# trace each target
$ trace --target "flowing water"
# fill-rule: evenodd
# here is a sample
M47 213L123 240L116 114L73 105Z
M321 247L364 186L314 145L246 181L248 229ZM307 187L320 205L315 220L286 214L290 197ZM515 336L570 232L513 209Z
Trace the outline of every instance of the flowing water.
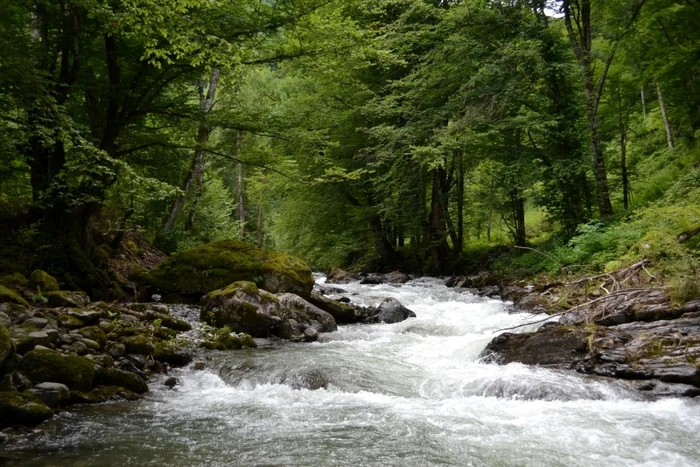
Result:
M342 327L313 344L286 343L253 350L208 353L206 370L182 369L174 371L181 384L169 391L158 378L152 381L150 393L141 401L76 407L49 422L45 429L0 451L0 465L193 465L412 466L443 465L457 466L700 465L700 404L688 398L646 401L622 383L599 381L571 373L513 364L501 366L479 362L479 355L497 330L526 322L529 316L509 313L507 304L444 287L437 279L421 279L402 286L342 284L356 304L375 305L385 297L395 297L419 316L397 324L355 325Z

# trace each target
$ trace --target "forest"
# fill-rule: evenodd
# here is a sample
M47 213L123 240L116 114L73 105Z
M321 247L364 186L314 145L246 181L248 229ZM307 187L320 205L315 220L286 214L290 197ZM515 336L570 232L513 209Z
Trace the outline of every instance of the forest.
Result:
M359 271L402 271L444 275L489 269L511 277L572 271L588 273L617 270L647 257L652 273L664 279L677 301L690 300L700 292L700 152L695 135L700 122L700 2L689 0L464 0L459 2L438 0L4 0L0 7L0 273L28 273L34 269L47 270L69 289L83 290L95 298L120 298L126 281L109 269L110 258L123 243L143 257L151 245L168 254L222 239L236 239L298 256L320 271L340 266Z

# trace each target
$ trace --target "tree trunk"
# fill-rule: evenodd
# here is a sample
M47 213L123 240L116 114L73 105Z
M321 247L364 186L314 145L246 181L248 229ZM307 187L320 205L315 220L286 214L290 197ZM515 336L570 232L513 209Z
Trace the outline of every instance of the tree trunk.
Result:
M641 101L643 113L643 115L646 119L647 113L645 99L644 87L642 84L640 93L641 95Z
M163 235L172 229L180 215L184 207L186 200L194 189L202 185L205 163L205 148L212 130L205 120L213 107L220 74L219 70L215 68L212 71L208 90L205 97L204 92L205 84L203 78L200 82L199 90L200 106L202 113L196 141L194 157L186 176L182 186L182 194L178 195L170 209L168 214L165 219L162 230Z
M257 238L258 236L257 244L257 248L262 248L264 239L263 232L263 212L262 203L260 203L258 207L257 231Z
M657 81L657 91L660 108L662 115L667 138L668 145L670 149L675 149L675 144L670 123L662 92L660 86Z
M394 263L396 254L391 242L389 240L384 229L379 215L375 214L370 219L370 225L374 236L375 248L381 259L384 267L388 267Z
M245 239L245 224L246 220L243 181L243 167L241 161L241 130L237 130L236 135L236 147L237 169L237 192L238 210L240 226L240 235L241 239Z
M464 180L465 172L464 170L463 155L460 150L458 158L457 201L457 243L455 246L455 254L459 254L462 252L464 241L464 224L463 220L464 204Z
M626 161L627 130L625 120L623 117L622 102L622 98L618 90L618 122L620 135L621 149L621 157L620 161L621 165L621 170L623 194L623 206L626 211L629 207L629 185Z
M429 244L431 255L431 267L434 272L445 272L450 251L447 239L446 225L443 206L443 189L446 179L446 172L444 168L440 168L433 171L433 181L431 193L431 208L425 236Z

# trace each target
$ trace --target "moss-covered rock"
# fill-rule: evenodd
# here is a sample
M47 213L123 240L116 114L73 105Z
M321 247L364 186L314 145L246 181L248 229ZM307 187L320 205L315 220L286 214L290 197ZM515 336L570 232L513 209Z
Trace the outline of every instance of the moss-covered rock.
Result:
M33 383L50 382L56 382L64 384L71 389L89 391L92 385L95 374L94 365L88 360L82 357L74 356L63 356L58 352L48 349L35 349L27 353L19 363L18 370L25 374Z
M203 297L200 319L218 327L228 326L232 331L246 333L256 337L266 337L272 328L279 325L287 319L286 310L275 296L268 292L257 288L255 284L250 282L240 281L230 285L225 289L211 292Z
M256 348L257 345L252 337L247 334L243 334L235 335L229 332L228 328L219 329L212 335L210 339L206 340L200 344L200 347L210 350L232 350L246 348Z
M49 307L63 307L84 308L90 301L89 297L84 292L59 290L45 293L42 292L43 296L47 298Z
M143 335L135 335L133 336L129 336L121 337L119 340L125 347L127 353L139 354L148 355L152 353L155 349L152 339L147 336Z
M109 385L122 387L139 394L148 392L148 385L141 377L134 373L125 370L114 368L105 368L100 375L102 382Z
M15 351L15 346L11 338L8 330L4 326L0 325L0 368L2 368L6 360L14 355Z
M98 343L100 347L104 346L107 340L107 336L102 329L96 326L85 326L87 327L80 328L77 332L84 337Z
M15 425L35 425L49 418L53 415L53 411L47 406L39 401L34 395L28 393L12 392L2 392L0 395L0 427L5 427Z
M3 276L0 280L0 284L10 288L21 287L25 287L29 286L29 282L23 274L19 273L14 273Z
M18 294L12 290L4 286L0 285L0 303L6 303L4 302L28 306L28 303Z
M107 397L101 390L96 388L89 392L78 391L74 390L70 391L70 402L73 404L89 404L107 402Z
M132 401L137 400L140 396L134 392L126 388L118 386L107 386L105 385L98 388L101 393L109 400L117 400L122 399Z
M30 287L38 291L45 292L51 292L60 290L60 288L57 280L53 277L44 271L36 269L32 272L29 279L29 283Z
M281 253L256 249L251 244L230 240L211 243L203 246L182 251L173 255L159 266L146 275L145 279L164 293L174 293L186 295L203 295L237 281L245 281L254 282L264 289L274 293L289 292L304 296L308 295L311 291L314 281L310 268L301 260L295 257Z
M183 366L189 364L193 359L191 348L185 343L181 341L169 341L165 342L160 342L155 345L155 349L152 356L157 360L163 363L167 363L174 366Z
M78 329L84 327L85 323L81 320L75 317L68 314L62 314L58 316L58 321L61 326L70 329Z

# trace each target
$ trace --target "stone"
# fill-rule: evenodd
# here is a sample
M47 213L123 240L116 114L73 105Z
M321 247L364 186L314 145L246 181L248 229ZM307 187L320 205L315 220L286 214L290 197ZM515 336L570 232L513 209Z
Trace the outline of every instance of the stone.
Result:
M102 403L107 401L107 397L105 395L100 389L96 388L89 392L85 392L79 391L74 390L70 391L70 404L87 404Z
M329 313L321 309L299 296L289 293L276 295L279 301L286 309L288 319L293 319L298 323L305 326L314 328L319 332L332 332L337 330L337 324L335 318Z
M350 305L338 302L339 301L332 300L320 294L312 293L308 299L309 303L330 314L335 319L336 323L343 324L349 324L354 323L364 318L364 314L363 311Z
M27 353L19 363L18 370L25 374L34 384L45 382L56 382L64 384L71 389L86 391L90 389L95 375L94 365L87 359L77 356L63 356L54 350L44 349L36 349Z
M228 326L232 331L247 333L254 337L264 337L268 335L271 329L280 324L287 319L286 311L276 296L264 290L259 289L253 282L239 281L230 285L225 289L211 292L203 297L200 318L209 324L218 327Z
M58 290L57 291L42 293L48 300L48 305L52 307L64 307L83 308L89 304L89 297L83 292Z
M575 358L584 356L588 349L588 337L591 333L581 329L558 326L542 328L536 332L515 334L511 333L503 333L494 338L480 355L488 360L504 364L515 362L532 365L552 366L568 368Z
M34 270L31 274L29 279L29 283L30 287L38 292L49 292L58 291L60 288L58 283L56 279L44 271L42 270Z
M383 278L385 283L396 284L402 284L407 282L411 280L409 275L400 271L394 271L384 275Z
M97 354L93 355L87 355L85 358L102 366L103 367L110 367L114 366L114 359L110 355L104 354Z
M163 313L150 311L144 314L146 319L153 321L159 320L161 326L174 330L183 332L191 330L192 326L186 321Z
M142 274L143 279L165 294L175 294L200 296L225 287L234 282L241 281L257 282L261 288L273 293L291 292L303 296L308 296L312 289L314 281L310 268L301 260L295 257L277 252L256 249L251 244L232 240L223 240L176 253L152 271Z
M326 283L331 284L344 284L355 281L358 281L362 278L358 275L338 268L333 268L328 274L326 278Z
M68 314L62 314L58 317L58 321L62 327L69 329L78 329L85 326L85 323L81 320L75 317Z
M116 342L110 341L105 345L105 351L114 358L123 357L126 353L126 348L124 344Z
M326 295L338 295L347 293L347 291L341 288L337 287L316 284L315 287L321 294Z
M154 352L155 346L150 338L144 335L137 335L135 336L127 336L119 338L119 342L123 344L127 353L133 353L140 354L149 355Z
M4 312L0 312L0 326L4 326L6 328L10 327L12 324L12 322L9 316Z
M132 372L115 368L105 368L101 373L100 377L103 383L112 386L119 386L139 394L148 392L148 384L139 376Z
M68 404L70 401L70 392L68 387L64 384L51 382L44 382L34 386L34 387L28 391L33 394L43 403L52 408L56 408Z
M298 322L294 319L287 319L282 323L272 329L272 334L282 339L290 340L302 334L301 328Z
M304 330L303 336L304 334L304 340L308 342L314 342L318 340L319 336L319 334L317 330L311 327L309 327Z
M153 354L153 358L163 363L166 363L173 366L183 366L188 364L193 360L192 349L183 342L170 341L156 343Z
M175 377L170 377L166 379L163 384L167 387L171 389L172 389L177 385L179 384L179 380Z
M12 290L4 286L0 285L0 303L4 302L17 304L25 306L28 306L28 303L18 294Z
M79 342L86 346L89 350L90 349L98 351L101 349L101 345L97 342L91 339L86 338L82 338Z
M395 298L387 298L381 302L373 319L381 323L395 323L400 322L412 317L416 317L414 312L406 308Z
M104 331L100 328L96 326L89 326L81 328L76 332L85 338L89 339L98 343L101 348L107 342L107 337Z
M1 369L6 360L14 355L16 351L14 343L10 336L10 334L6 328L2 325L0 325L0 367Z
M41 328L45 328L48 324L48 320L44 318L34 317L27 320L25 320L22 324L25 326L30 326L41 329Z
M16 392L4 392L0 394L0 428L16 425L35 425L40 423L53 416L53 411L46 405L41 402L37 397L30 393Z
M316 390L327 387L330 381L326 374L320 368L314 368L292 372L291 374L285 375L282 382L297 390L302 389Z

